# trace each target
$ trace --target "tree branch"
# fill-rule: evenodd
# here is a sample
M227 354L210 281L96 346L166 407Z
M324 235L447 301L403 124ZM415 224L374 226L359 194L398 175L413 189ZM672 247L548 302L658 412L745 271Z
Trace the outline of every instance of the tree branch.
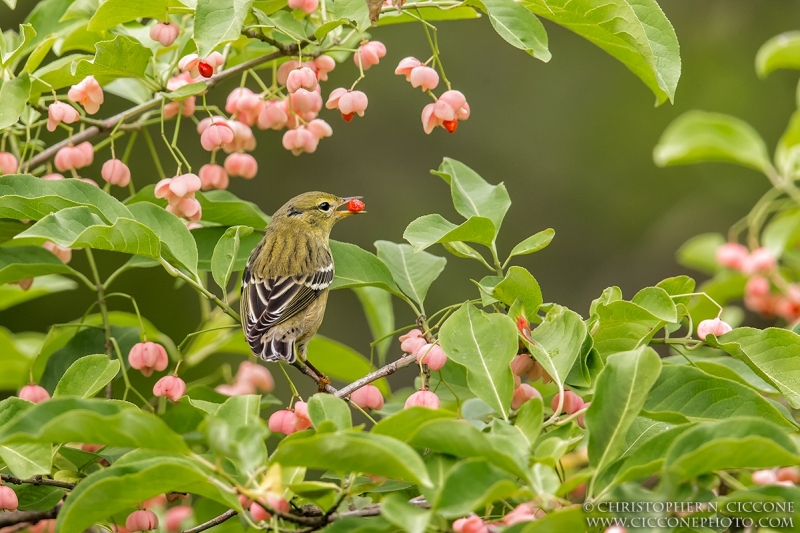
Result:
M360 379L335 392L335 395L340 398L346 398L355 391L381 378L392 374L401 368L408 366L416 361L416 354L408 354L399 359L382 367Z
M237 515L238 513L235 509L230 509L224 513L206 522L192 528L182 531L182 533L198 533L204 531L222 523Z
M42 520L52 519L56 517L61 506L59 503L56 507L46 511L17 511L0 513L0 528L12 526L23 523L27 523L34 524Z
M0 476L3 482L17 485L28 484L50 486L71 490L75 488L75 483L65 482L44 478L42 476L38 476L28 479L23 479L10 475L4 474Z
M99 126L93 126L62 141L52 145L32 158L28 164L28 168L34 169L50 160L62 148L71 144L75 145L87 141L112 130L120 123L129 120L156 108L160 107L165 97L163 93L158 93L154 98L102 121ZM296 43L289 45L282 45L274 52L234 66L218 73L205 82L209 90L224 80L262 64L278 58L297 54L300 48Z

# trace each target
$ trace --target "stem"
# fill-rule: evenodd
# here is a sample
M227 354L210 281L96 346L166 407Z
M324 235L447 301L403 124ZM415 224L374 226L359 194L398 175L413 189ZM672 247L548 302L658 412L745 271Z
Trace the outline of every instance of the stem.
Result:
M337 391L335 395L340 398L348 397L352 392L381 378L392 374L401 368L408 366L416 361L416 354L407 354L395 361L394 361Z
M194 279L185 274L177 268L172 266L162 258L159 258L159 262L167 271L171 275L182 279L192 286L209 300L213 302L218 306L223 309L224 312L240 323L241 319L240 315L229 306L222 301L215 295L206 289L204 286Z
M108 315L108 311L105 299L104 286L100 279L99 272L91 249L86 247L85 252L91 269L95 284L95 289L98 296L98 304L102 319L105 338L105 345L106 353L111 359L112 355L112 338L111 327Z

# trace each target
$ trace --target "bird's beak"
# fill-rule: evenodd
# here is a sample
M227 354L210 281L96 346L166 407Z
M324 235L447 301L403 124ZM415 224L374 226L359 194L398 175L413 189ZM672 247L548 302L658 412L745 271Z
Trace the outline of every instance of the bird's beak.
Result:
M351 197L346 197L342 198L337 208L336 214L340 217L345 217L353 215L362 214L367 213L364 210L360 211L350 211L345 207L345 210L338 210L339 207L347 205L351 200L364 198L361 196L353 196Z

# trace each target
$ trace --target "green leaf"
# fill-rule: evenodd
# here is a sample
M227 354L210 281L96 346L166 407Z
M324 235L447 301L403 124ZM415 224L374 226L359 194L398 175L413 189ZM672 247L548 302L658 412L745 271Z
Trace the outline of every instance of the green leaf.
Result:
M76 62L72 68L73 74L81 78L91 75L95 76L100 83L104 83L113 79L122 77L145 78L145 72L153 57L152 51L133 38L123 35L118 35L111 41L101 41L95 44L96 55L90 60L83 59Z
M701 370L688 365L672 365L668 364L663 366L661 373L652 388L644 405L644 409L650 412L664 411L681 413L691 420L702 421L710 419L722 419L739 416L748 416L759 417L784 427L791 432L798 428L788 420L770 403L759 394L748 387L729 380L707 374Z
M590 41L620 61L646 84L655 95L658 105L669 99L672 103L681 71L681 64L678 41L673 27L655 0L523 0L522 5L538 15L565 27Z
M398 527L406 533L425 533L432 516L432 512L408 503L408 500L400 494L390 494L381 501L381 514L385 519Z
M198 270L210 271L213 254L215 248L227 229L224 227L207 227L191 230L190 232L195 241L198 252ZM246 236L240 238L240 244L233 271L239 271L243 269L250 255L262 238L260 233L254 232ZM159 266L156 262L154 266Z
M319 427L319 424L326 420L332 421L335 425L337 430L344 430L352 428L352 421L349 407L346 402L330 394L324 393L319 393L314 395L309 399L308 406L308 412L311 421L315 427Z
M4 80L0 86L0 100L3 104L0 108L0 129L6 128L16 123L26 107L26 103L30 95L31 83L29 74L25 72L15 78L8 80Z
M18 443L9 445L0 445L0 457L15 476L25 479L37 475L50 475L52 463L52 447L49 443L44 444ZM31 402L14 397L10 397L0 402L0 426L4 426L14 418L32 408Z
M452 199L456 211L467 219L474 217L480 217L487 218L492 221L495 231L499 231L503 220L511 204L510 198L504 184L492 185L487 182L473 170L459 161L448 158L444 158L438 170L431 172L440 177L450 185Z
M198 0L195 14L194 33L194 40L197 46L199 57L206 57L220 45L238 39L241 33L244 22L253 4L253 0L245 0L233 2L222 0Z
M321 42L323 38L329 34L333 30L348 23L348 20L340 19L327 22L319 26L314 32L314 36L317 40Z
M541 398L535 397L524 403L517 413L517 417L514 423L528 442L529 451L540 435L543 422L543 402Z
M769 328L762 330L747 328L738 328L718 339L713 340L709 343L723 350L746 363L754 372L781 392L792 407L796 409L800 408L800 336L789 330L777 328Z
M517 330L513 321L507 316L500 314L487 314L479 310L469 303L464 303L442 326L439 337L443 349L454 362L467 368L467 380L470 390L494 409L503 419L507 420L514 386L510 363L518 351Z
M253 228L246 226L234 226L228 228L216 244L211 260L211 265L212 275L217 285L226 291L231 276L235 269L242 238L253 233Z
M408 439L421 427L428 422L433 420L450 419L455 417L454 413L441 409L434 410L427 408L415 406L408 409L404 409L381 420L373 427L372 433L386 435L404 441Z
M659 166L666 166L711 161L735 163L765 172L772 168L765 143L758 133L750 125L738 118L723 114L698 111L688 111L673 121L663 133L653 152L654 161Z
M395 329L395 320L391 294L379 288L366 286L367 287L356 287L352 289L358 298L364 311L373 339L383 339L375 345L380 365L385 364L385 359L392 342L391 334Z
M451 223L438 214L433 214L420 217L409 224L402 236L413 245L415 252L421 251L436 243L447 243L461 241L472 242L489 246L493 243L497 231L490 218L480 217L471 217L465 222L458 226Z
M78 286L75 281L56 275L37 277L32 287L26 291L17 285L0 285L0 311L7 309L16 305L42 297L47 295L69 290L75 290ZM5 374L0 380L0 390L3 386ZM14 381L15 385L11 388L16 388L17 381ZM4 353L1 348L0 353ZM4 367L7 371L9 367Z
M184 452L188 453L189 449L181 437L173 432L157 416L143 412L132 404L126 402L95 399L78 399L66 397L57 398L38 404L26 412L24 416L15 418L0 429L0 443L37 442L41 443L60 442L86 442L123 447L132 447Z
M20 246L18 247L0 247L0 284L15 282L23 279L57 273L66 274L71 274L75 271L65 264L52 253L42 247L28 246Z
M513 0L481 0L490 21L496 32L507 42L517 48L525 51L535 58L548 62L552 56L548 48L548 39L546 31L540 20L527 9Z
M157 236L162 245L162 254L168 259L173 259L193 273L197 272L198 255L194 240L182 220L163 209L149 203L140 203L129 207L135 220L143 224Z
M123 519L125 514L143 502L160 494L172 492L185 492L204 496L231 508L240 508L235 496L220 488L224 483L189 459L178 455L166 454L136 461L131 457L139 452L132 452L110 467L97 471L81 481L71 493L58 514L56 530L62 533L80 533L95 524L104 522L108 517L116 515Z
M525 268L517 266L512 266L508 271L505 278L496 285L495 285L490 294L498 300L509 306L513 305L518 298L523 305L526 313L530 316L534 316L537 312L543 301L540 287L538 283L531 273Z
M664 460L669 449L673 442L682 434L694 426L691 424L685 424L667 429L642 440L641 445L632 452L625 451L618 463L613 465L607 472L615 470L613 483L618 484L647 477L660 471L663 467Z
M56 387L53 396L76 396L82 398L90 398L109 383L119 373L120 363L116 360L111 360L105 354L86 355L72 364L63 376Z
M604 304L597 305L596 312L600 322L593 333L594 346L600 356L604 359L610 354L634 349L647 339L651 338L664 326L665 322L640 305L627 301L619 300Z
M36 36L36 30L29 24L19 24L19 41L15 48L6 52L2 53L2 66L14 70L12 66L25 49L27 44Z
M218 407L212 416L206 418L204 429L209 445L218 457L231 460L242 473L252 474L256 470L265 464L267 457L265 439L268 435L268 431L263 421L259 416L261 396L257 395L232 396Z
M587 523L587 515L581 507L577 506L572 506L554 511L547 514L543 517L530 522L516 533L560 533L566 531L581 531L586 529Z
M270 461L285 466L304 466L311 469L328 470L339 472L358 472L418 483L429 487L430 482L422 460L412 448L398 440L385 436L371 433L333 432L286 439L282 440Z
M773 217L763 230L761 238L762 246L768 249L775 258L781 258L786 251L794 250L800 242L800 211L793 209L789 209Z
M437 7L425 7L415 8L414 14L427 21L454 20L466 20L479 18L480 14L474 8L461 4L463 5L445 9L441 9ZM416 19L404 11L391 10L382 14L377 22L377 26L382 26L406 23L416 22Z
M15 492L18 498L20 510L31 511L48 511L57 505L59 501L63 498L65 493L63 489L49 486L25 484L21 485L12 485L11 487Z
M482 508L492 502L502 499L510 498L519 491L518 486L509 475L501 471L482 459L471 459L459 463L450 470L440 491L438 499L432 504L437 514L449 518L455 518L467 515L474 509Z
M760 78L764 78L772 72L779 69L800 69L800 32L796 31L790 31L774 36L761 46L756 55L755 62L756 72Z
M371 24L369 16L369 10L366 2L358 0L334 0L331 10L333 17L337 19L343 19L353 23L359 30L364 30L370 27Z
M632 303L636 304L650 312L654 316L668 323L674 323L678 321L678 314L676 306L669 294L663 289L659 287L646 287L638 292L631 300Z
M652 348L643 347L636 350L611 355L607 360L607 364L598 377L593 400L585 416L586 424L589 434L588 454L591 463L599 473L615 460L623 450L626 433L644 405L648 392L660 373L661 363L659 356Z
M430 286L440 275L446 264L446 259L424 252L415 253L412 247L407 244L398 244L388 241L376 241L377 256L389 269L394 280L402 291L413 300L422 306Z
M335 277L330 289L338 289L365 286L374 286L401 296L402 295L386 265L377 257L369 252L353 244L340 242L331 240L330 245L335 267Z
M88 30L93 31L101 31L108 30L123 23L145 18L150 18L161 20L165 18L168 6L178 4L165 0L104 0L90 20Z
M543 322L531 332L531 339L548 353L559 376L563 379L567 376L581 353L583 344L587 333L586 325L577 313L559 305L553 305L547 313Z
M750 417L737 417L719 421L701 423L679 436L670 448L665 459L665 468L667 476L677 481L694 478L703 474L720 470L744 468L768 468L792 464L800 464L800 456L795 445L782 429L770 422Z
M551 242L554 237L555 233L551 227L547 229L539 232L527 238L515 246L509 254L507 261L512 257L534 253L546 248Z
M307 345L307 357L317 369L327 376L349 383L363 377L376 369L364 356L351 348L339 342L317 334ZM390 392L389 385L384 377L372 383L379 389L384 396L388 396Z
M97 187L81 181L72 179L64 180L45 180L29 175L9 175L0 177L0 217L5 218L39 220L47 215L69 207L84 206L102 218L106 222L110 223L121 217L132 218L131 213L124 205Z
M198 95L204 92L208 89L208 85L203 82L194 82L180 87L174 91L164 93L165 98L167 98L173 101L182 101L192 96Z

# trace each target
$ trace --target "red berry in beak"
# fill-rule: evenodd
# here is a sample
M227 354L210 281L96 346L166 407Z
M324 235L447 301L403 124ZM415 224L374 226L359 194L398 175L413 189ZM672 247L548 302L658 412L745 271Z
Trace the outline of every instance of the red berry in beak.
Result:
M456 119L452 120L443 121L442 126L451 134L455 132L458 126L458 121L459 120Z
M355 113L353 112L345 114L346 113L342 113L342 117L345 121L349 123L353 118Z
M347 203L347 207L348 211L355 213L360 212L365 208L364 202L358 199L352 199Z
M205 78L209 78L213 76L214 70L212 66L206 62L202 61L198 65L198 70L201 75Z

